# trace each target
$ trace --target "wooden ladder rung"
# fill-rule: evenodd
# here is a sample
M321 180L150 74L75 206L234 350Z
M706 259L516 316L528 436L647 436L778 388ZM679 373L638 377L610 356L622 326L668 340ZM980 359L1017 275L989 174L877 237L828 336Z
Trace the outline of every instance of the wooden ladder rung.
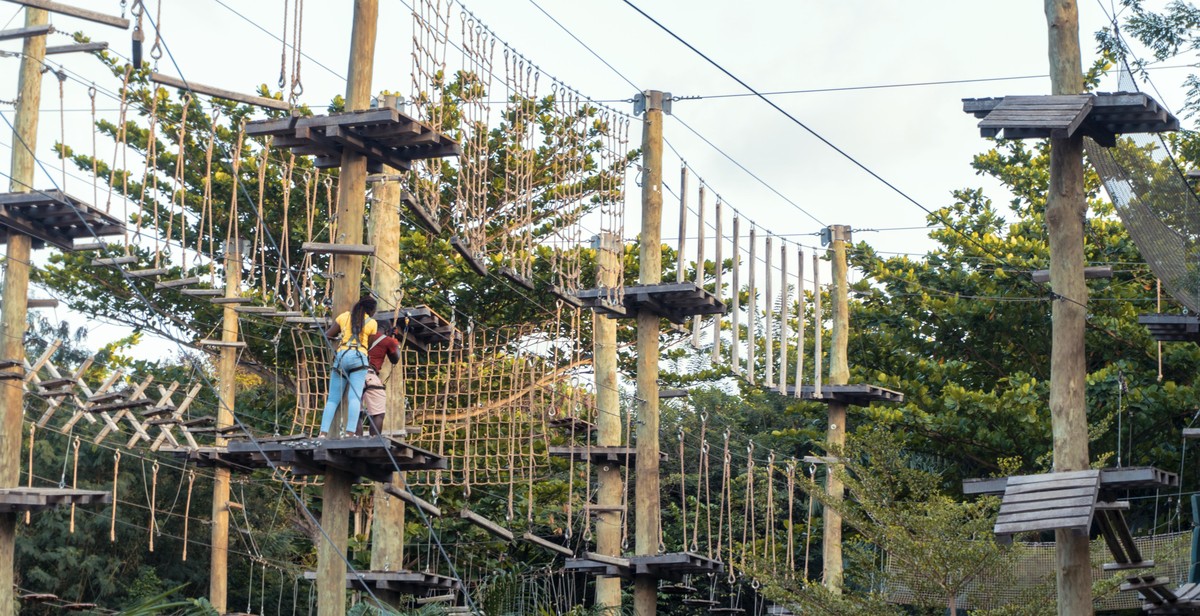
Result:
M128 276L140 278L160 276L169 273L169 268L150 268L148 269L132 270L127 272Z
M200 277L186 277L180 279L164 281L159 282L155 284L155 289L164 289L182 287L188 286L200 283Z
M135 263L139 260L138 257L132 256L122 256L120 257L111 257L95 258L90 262L94 266L101 266L124 265Z
M335 254L349 255L372 256L376 253L374 245L360 244L343 244L306 242L302 244L302 251L312 253Z

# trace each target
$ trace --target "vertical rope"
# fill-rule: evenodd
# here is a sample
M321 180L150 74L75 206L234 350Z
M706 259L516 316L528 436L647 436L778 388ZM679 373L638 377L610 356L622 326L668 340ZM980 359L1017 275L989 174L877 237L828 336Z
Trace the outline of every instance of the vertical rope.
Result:
M29 433L28 463L27 464L27 486L32 489L34 476L33 457L35 442L36 423L31 423ZM30 524L31 520L31 511L25 511L25 524Z
M150 552L154 552L154 540L157 529L156 510L157 480L158 481L159 464L156 460L152 466L152 472L151 491L149 505L149 511L150 519L148 527L148 532L149 538L148 543Z
M680 189L680 198L679 221L676 258L676 283L683 283L686 275L683 257L686 245L687 221L688 168L685 164L681 166Z
M810 464L809 470L810 478L810 489L805 532L804 574L804 581L809 580L809 567L810 551L812 536L812 526L813 508L814 500L812 490L816 489L815 478L816 468L816 464Z
M193 485L196 476L195 469L188 470L188 484L184 518L183 540L182 561L187 561L188 545L188 539L190 515L190 506L192 498Z
M793 459L788 461L786 468L787 477L788 503L787 537L786 556L786 566L789 578L794 577L795 565L794 534L794 513L795 479L796 461Z
M682 540L681 551L688 551L688 526L687 503L686 469L685 458L684 430L681 425L678 430L680 473L681 516L682 536Z
M80 437L76 436L73 440L73 461L72 484L72 489L77 489L79 449L80 445ZM69 532L74 535L75 529L75 509L76 505L72 503L70 513Z
M755 385L755 379L757 312L757 293L756 278L757 260L756 256L757 242L757 228L752 225L749 231L749 260L747 318L747 360L746 373L748 382Z
M113 476L112 499L112 504L110 528L110 542L115 542L116 538L115 528L116 518L116 513L118 501L118 480L119 466L121 457L121 453L118 449L114 456Z

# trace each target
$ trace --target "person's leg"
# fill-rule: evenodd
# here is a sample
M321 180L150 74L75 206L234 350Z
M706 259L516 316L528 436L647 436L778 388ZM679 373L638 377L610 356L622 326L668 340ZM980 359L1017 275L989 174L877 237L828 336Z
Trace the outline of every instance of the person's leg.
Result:
M343 362L347 375L347 418L346 431L350 432L357 428L360 417L362 400L367 373L366 367L366 357L361 353L354 351L349 351L346 358Z
M369 415L369 424L372 434L377 436L382 435L383 429L383 424L384 414L378 414L376 415Z
M365 390L363 396L363 414L367 416L362 423L369 426L373 426L368 418L379 415L385 411L386 401L385 393L382 382L377 374L369 371L365 383Z
M344 353L338 353L330 369L330 382L327 402L323 411L319 437L327 436L338 407L345 391L345 380L338 369Z

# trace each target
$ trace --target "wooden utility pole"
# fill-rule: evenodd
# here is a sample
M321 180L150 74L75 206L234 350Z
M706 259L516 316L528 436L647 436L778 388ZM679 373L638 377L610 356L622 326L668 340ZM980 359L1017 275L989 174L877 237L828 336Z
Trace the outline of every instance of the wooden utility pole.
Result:
M661 317L648 309L637 313L637 362L636 393L638 400L638 413L636 419L635 554L640 556L657 554L661 537L660 523L659 430L659 391L658 387ZM645 100L642 146L643 159L642 208L639 278L641 286L661 283L661 247L663 114L664 92L650 90L642 93ZM656 613L657 581L653 576L642 575L635 578L634 606L637 616L652 616Z
M1050 403L1054 453L1054 469L1057 473L1089 469L1088 436L1085 393L1086 384L1085 329L1087 294L1084 272L1083 227L1086 210L1084 194L1082 135L1071 138L1051 138L1050 175L1046 209L1050 257L1050 284L1055 297L1052 309L1052 340L1050 382ZM1078 31L1078 7L1075 0L1044 0L1048 27L1050 75L1053 95L1074 95L1084 93ZM1092 615L1092 581L1087 534L1069 530L1056 530L1058 612L1061 616Z
M321 525L327 537L319 542L317 582L319 616L341 616L345 615L346 559L348 552L348 529L351 494L354 476L346 472L329 468L324 478ZM369 106L378 13L378 0L355 0L345 106L346 111L366 110ZM336 218L338 235L332 239L335 243L362 244L367 161L363 155L347 147L342 155L339 179ZM333 254L333 313L337 314L349 310L358 299L361 283L361 257L356 255ZM335 418L332 430L340 430L345 424L344 405Z
M829 229L832 282L831 295L831 314L832 324L828 385L847 385L849 378L848 357L849 319L846 244L850 240L851 230L848 225L831 225ZM832 507L825 507L824 512L824 537L823 544L824 584L831 592L840 593L843 585L842 532L842 516ZM840 455L846 439L847 404L832 400L828 405L827 447L835 458ZM844 486L836 475L834 464L829 464L827 476L827 493L832 501L840 501L844 495ZM819 323L814 326L814 336L821 336L821 328Z
M371 242L375 247L375 257L371 273L373 291L378 300L380 310L399 310L399 292L401 285L399 264L400 206L403 192L397 170L385 166L383 178L373 189L373 200L370 218ZM374 487L374 522L372 532L371 571L393 571L403 569L405 509L403 502L389 495L381 484ZM403 433L406 422L404 371L385 360L379 376L386 387L386 412L383 423L383 431L390 433ZM391 484L405 490L405 474L397 472L392 475ZM398 607L398 595L394 597L379 597ZM391 323L380 323L381 329L389 327Z
M618 392L618 377L616 321L593 312L593 364L595 376L597 445L602 446L621 446L622 429ZM622 472L616 465L606 464L598 468L598 488L597 503L600 512L596 517L596 546L598 554L615 557L621 556L621 515L619 511L624 490ZM598 288L613 289L618 283L617 274L623 250L620 238L609 232L596 237ZM596 583L596 606L613 614L620 613L621 599L621 580L617 577L598 577ZM682 259L679 267L682 273Z
M212 516L209 601L217 612L223 614L227 612L227 582L229 527L230 467L218 465L214 470L214 482L212 502ZM227 443L223 429L233 426L233 412L236 396L236 374L238 349L234 343L238 342L239 330L238 316L233 303L223 306L222 343L218 365L218 402L215 447L224 447ZM240 298L242 270L242 238L228 238L225 247L225 298Z
M37 126L42 84L41 72L46 46L46 35L25 37L20 68L10 178L10 192L30 192L33 183L36 161ZM0 319L0 359L22 362L25 356L24 341L26 325L32 239L8 228L7 244ZM19 484L24 394L22 381L4 380L0 382L0 453L0 487L15 487ZM14 591L15 540L18 513L2 513L0 517L0 614L17 614ZM25 8L25 28L34 28L49 23L46 10Z

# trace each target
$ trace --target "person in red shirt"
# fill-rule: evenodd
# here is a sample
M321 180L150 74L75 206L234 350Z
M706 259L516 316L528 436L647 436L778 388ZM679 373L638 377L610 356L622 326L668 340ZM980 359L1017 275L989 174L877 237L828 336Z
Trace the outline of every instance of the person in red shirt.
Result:
M363 407L366 416L364 422L369 428L371 434L378 435L382 433L384 416L386 411L386 389L379 375L385 358L396 364L400 358L400 346L392 331L387 335L375 333L368 338L368 368L363 395Z

